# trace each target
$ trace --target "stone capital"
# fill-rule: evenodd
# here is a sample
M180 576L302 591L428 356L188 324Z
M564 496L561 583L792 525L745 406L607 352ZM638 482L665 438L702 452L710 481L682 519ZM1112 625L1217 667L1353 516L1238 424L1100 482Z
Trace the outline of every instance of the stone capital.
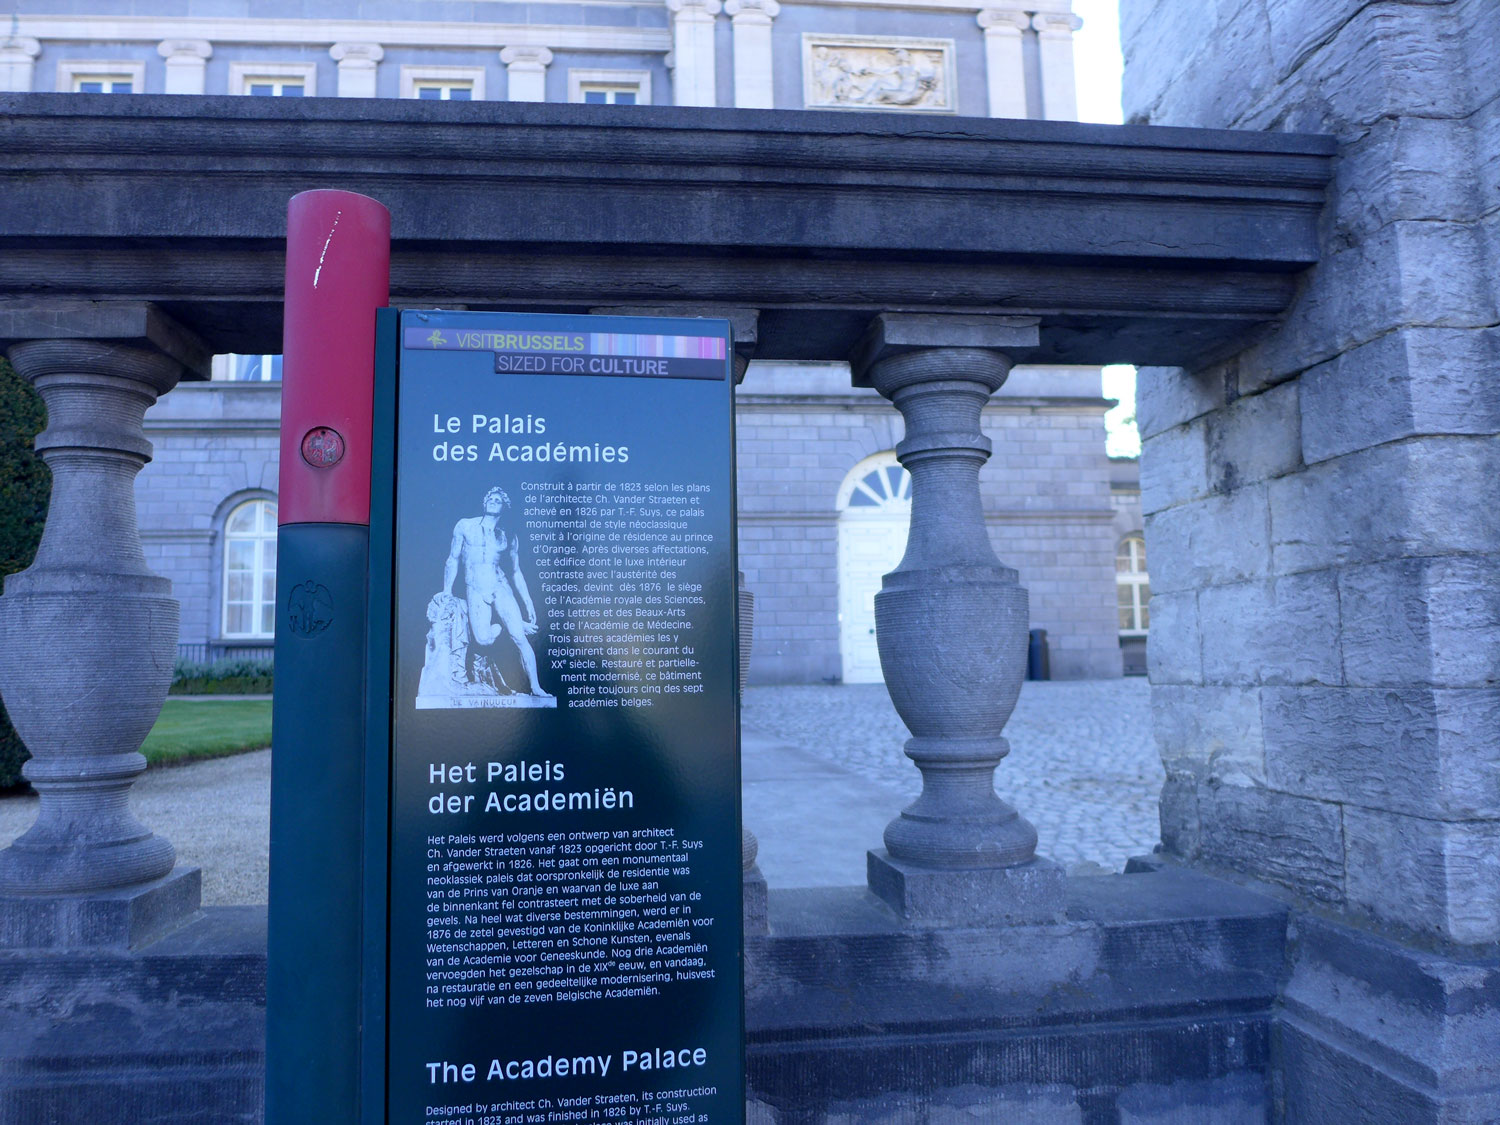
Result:
M383 59L384 51L382 45L370 43L339 42L331 47L329 53L333 60L342 65L356 65L362 63L372 66Z
M748 24L761 24L768 25L780 14L781 6L776 0L727 0L722 9L733 19L735 25Z
M212 46L207 40L189 39L168 39L158 43L157 52L163 59L185 59L206 60L214 54Z
M40 44L37 39L28 37L9 37L0 40L0 60L7 60L34 59L40 54Z
M1083 21L1078 17L1070 13L1037 13L1032 17L1031 25L1042 37L1071 38L1072 34L1083 26Z
M666 8L679 20L689 20L710 21L724 9L720 0L666 0Z
M522 45L504 47L500 53L500 60L510 69L520 71L543 71L553 60L553 52L545 46Z
M988 33L1018 36L1024 31L1032 26L1031 18L1025 11L1012 9L984 9L977 13L977 24Z
M142 302L101 302L38 300L0 302L0 350L31 341L70 340L132 345L165 355L187 377L208 378L212 356L201 340L154 305Z
M990 350L1000 352L1035 348L1039 342L1039 318L1007 316L959 316L924 314L888 313L877 316L850 355L854 386L873 387L872 374L876 365L896 355L938 349Z

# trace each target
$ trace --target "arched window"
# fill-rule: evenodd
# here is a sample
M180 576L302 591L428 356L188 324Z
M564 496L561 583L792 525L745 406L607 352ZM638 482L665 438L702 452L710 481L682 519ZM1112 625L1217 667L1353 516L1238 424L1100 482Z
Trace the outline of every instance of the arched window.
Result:
M259 499L240 504L231 511L225 523L224 541L223 636L227 638L269 638L274 635L276 580L276 543L277 507L274 501Z
M1117 550L1117 588L1120 632L1122 636L1145 636L1149 628L1149 611L1150 589L1146 567L1145 544L1142 536L1134 535L1122 539Z

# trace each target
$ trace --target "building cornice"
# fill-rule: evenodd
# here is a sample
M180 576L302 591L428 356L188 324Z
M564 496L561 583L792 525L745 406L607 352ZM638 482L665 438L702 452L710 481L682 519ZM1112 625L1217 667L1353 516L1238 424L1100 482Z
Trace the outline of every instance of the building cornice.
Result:
M416 21L330 20L280 20L203 17L23 15L17 18L19 34L43 41L114 42L159 42L165 40L199 40L217 44L269 44L324 47L344 42L391 46L501 48L520 45L629 53L665 53L672 46L670 29L596 25L471 23ZM577 0L612 7L658 7L629 0Z

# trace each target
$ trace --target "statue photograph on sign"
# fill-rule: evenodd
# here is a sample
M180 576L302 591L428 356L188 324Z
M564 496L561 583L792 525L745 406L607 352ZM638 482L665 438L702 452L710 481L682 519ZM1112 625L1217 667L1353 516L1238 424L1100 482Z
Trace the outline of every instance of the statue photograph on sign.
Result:
M520 564L520 538L511 518L511 504L508 494L497 485L484 494L481 514L456 521L440 591L429 601L425 658L415 706L420 709L495 707L556 707L556 699L540 686L531 639L538 631L538 616ZM462 574L462 596L457 592Z

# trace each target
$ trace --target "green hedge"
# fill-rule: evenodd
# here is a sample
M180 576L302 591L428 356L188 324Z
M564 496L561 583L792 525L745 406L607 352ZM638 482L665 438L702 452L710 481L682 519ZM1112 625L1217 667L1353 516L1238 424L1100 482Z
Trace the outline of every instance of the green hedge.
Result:
M45 428L45 407L36 392L0 357L0 578L29 567L39 543L49 501L51 480L49 471L33 450L33 438ZM0 706L0 793L24 784L19 770L29 755Z
M273 665L271 659L222 659L208 663L179 660L176 664L170 693L175 694L270 694L273 690Z

